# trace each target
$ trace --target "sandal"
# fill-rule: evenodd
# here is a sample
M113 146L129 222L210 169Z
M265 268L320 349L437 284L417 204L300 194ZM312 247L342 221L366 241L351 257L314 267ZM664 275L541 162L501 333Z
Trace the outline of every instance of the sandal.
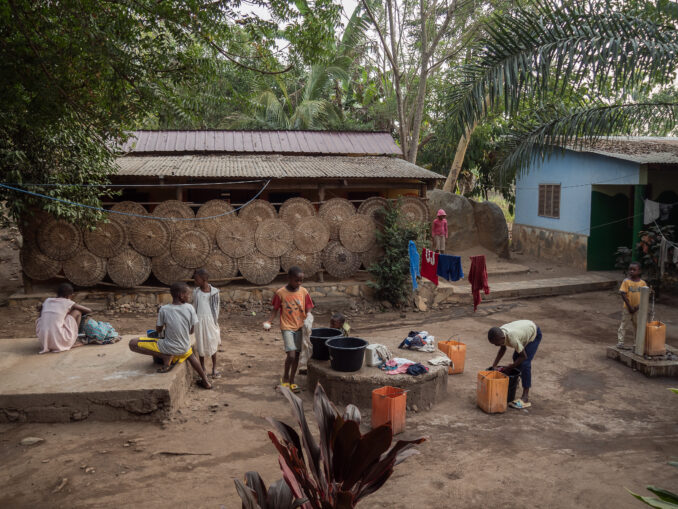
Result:
M510 407L517 409L525 409L531 407L531 403L527 402L523 402L521 399L517 399L510 403L509 404Z
M157 369L157 372L160 373L167 373L172 370L175 366L177 364L172 364L165 366L164 364L163 367Z
M212 389L212 385L207 382L203 381L202 379L198 379L195 384L204 389L210 390Z
M299 393L301 390L297 384L288 384L290 389L293 393Z

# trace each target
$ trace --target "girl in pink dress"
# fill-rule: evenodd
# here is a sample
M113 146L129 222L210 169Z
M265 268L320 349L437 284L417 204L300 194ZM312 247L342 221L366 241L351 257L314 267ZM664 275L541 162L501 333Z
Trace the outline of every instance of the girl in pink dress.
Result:
M63 283L57 288L57 298L47 298L41 306L40 315L36 322L36 333L41 344L40 354L50 352L61 352L83 345L77 342L79 325L83 314L89 314L93 311L86 307L76 304L71 298L75 292L71 284Z

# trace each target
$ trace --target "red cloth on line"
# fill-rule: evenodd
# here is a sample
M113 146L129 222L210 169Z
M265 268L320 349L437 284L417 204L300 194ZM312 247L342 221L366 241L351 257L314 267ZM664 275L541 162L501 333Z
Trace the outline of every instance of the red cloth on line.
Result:
M471 284L472 293L473 297L474 311L475 312L482 299L480 292L482 290L486 295L490 293L490 290L488 284L488 279L486 267L485 255L480 255L478 256L471 256L471 266L468 278Z
M420 269L421 276L431 281L437 286L438 284L438 276L437 272L438 260L438 254L431 250L425 248L422 253L421 260L421 271Z

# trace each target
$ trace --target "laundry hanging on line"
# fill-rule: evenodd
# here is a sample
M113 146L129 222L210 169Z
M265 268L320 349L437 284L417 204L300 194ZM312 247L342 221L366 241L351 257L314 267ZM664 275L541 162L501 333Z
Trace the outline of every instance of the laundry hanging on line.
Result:
M408 245L408 249L410 266L410 273L412 281L413 289L415 291L418 287L417 280L417 276L420 276L420 257L418 252L417 247L414 241L410 240Z
M437 272L439 255L433 251L427 248L425 248L422 253L421 262L421 276L431 281L434 285L438 286L438 276Z
M476 311L477 307L481 302L482 298L480 294L481 290L487 295L490 291L486 267L485 255L479 255L477 256L471 256L471 267L469 273L469 281L471 285L472 294L473 298L474 312Z
M440 254L438 256L437 275L449 281L453 282L458 280L464 278L464 275L460 256Z
M676 204L666 204L647 199L644 199L644 224L649 224L657 220L664 221L668 220L672 209Z

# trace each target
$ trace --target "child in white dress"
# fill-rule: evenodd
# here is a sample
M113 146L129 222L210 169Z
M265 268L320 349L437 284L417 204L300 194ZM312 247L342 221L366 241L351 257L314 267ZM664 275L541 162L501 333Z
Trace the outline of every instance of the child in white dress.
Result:
M218 321L220 302L219 290L209 284L209 275L205 269L197 269L194 275L194 279L196 287L193 292L193 303L198 319L198 323L195 327L195 345L201 366L205 371L205 357L212 357L212 378L219 378L220 374L216 369L218 348L221 343L220 331Z

